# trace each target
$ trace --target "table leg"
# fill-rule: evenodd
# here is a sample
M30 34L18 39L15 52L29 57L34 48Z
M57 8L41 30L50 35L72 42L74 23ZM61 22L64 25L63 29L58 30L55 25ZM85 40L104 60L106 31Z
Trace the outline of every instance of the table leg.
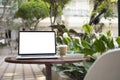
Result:
M52 76L51 69L51 64L45 64L46 68L46 80L52 80Z

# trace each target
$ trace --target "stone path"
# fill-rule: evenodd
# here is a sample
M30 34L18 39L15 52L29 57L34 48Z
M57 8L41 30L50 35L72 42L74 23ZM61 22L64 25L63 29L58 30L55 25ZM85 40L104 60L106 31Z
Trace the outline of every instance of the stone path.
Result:
M11 55L9 47L4 47L6 48L0 48L0 80L45 80L45 76L42 72L42 70L44 66L45 65L30 64L18 64L8 63L4 62L5 57L10 56L15 56L17 54L16 51L13 50L13 52Z

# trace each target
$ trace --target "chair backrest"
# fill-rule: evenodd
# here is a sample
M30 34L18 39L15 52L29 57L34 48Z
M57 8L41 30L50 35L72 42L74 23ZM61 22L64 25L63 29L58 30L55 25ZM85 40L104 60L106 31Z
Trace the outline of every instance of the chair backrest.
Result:
M106 52L100 57L95 61L88 71L84 79L85 80L120 80L120 49L114 49Z

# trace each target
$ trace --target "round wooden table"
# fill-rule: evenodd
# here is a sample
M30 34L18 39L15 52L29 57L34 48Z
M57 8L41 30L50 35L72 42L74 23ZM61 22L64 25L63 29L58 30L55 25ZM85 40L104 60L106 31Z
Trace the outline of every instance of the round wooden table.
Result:
M18 59L15 57L6 57L5 60L5 62L11 63L22 64L45 64L46 70L46 80L52 80L51 73L51 68L52 64L59 64L70 63L81 62L87 60L86 58L66 58L60 59L62 58L52 59Z

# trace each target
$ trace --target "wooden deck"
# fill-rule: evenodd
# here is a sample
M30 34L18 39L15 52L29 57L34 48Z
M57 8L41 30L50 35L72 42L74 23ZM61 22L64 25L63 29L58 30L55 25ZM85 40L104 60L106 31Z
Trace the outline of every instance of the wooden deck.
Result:
M4 58L8 56L14 56L17 54L13 53L15 54L11 54L7 53L9 54L0 54L0 80L45 80L45 76L42 72L42 70L44 66L44 65L31 64L33 65L30 64L18 64L8 63L4 62ZM2 52L1 50L0 53Z

